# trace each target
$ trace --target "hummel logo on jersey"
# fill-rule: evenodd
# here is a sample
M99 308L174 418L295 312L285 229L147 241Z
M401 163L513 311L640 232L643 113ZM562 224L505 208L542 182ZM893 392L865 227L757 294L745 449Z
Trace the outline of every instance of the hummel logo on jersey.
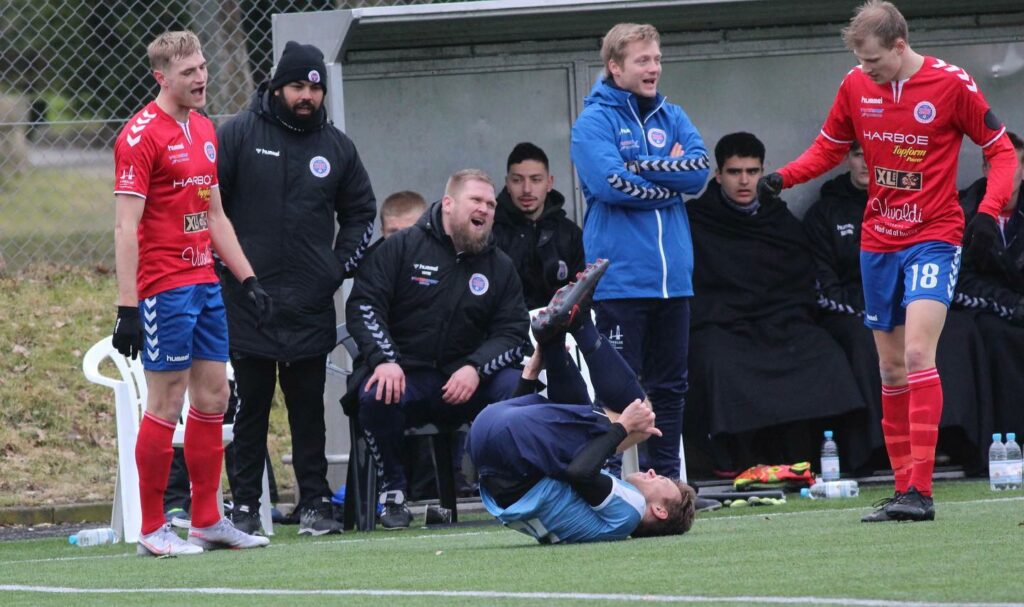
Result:
M208 219L206 211L184 215L184 233L190 233L204 231L208 229Z
M255 150L257 154L275 157L280 157L280 151L274 151L266 149L260 147L256 147Z
M861 96L861 102L865 104L883 104L883 99L880 97L876 97L870 98Z
M853 224L848 223L846 224L837 224L836 227L837 230L841 236L850 236L854 234L855 228Z
M184 150L185 147L183 143L179 143L179 144L168 145L167 148L168 151L177 151Z

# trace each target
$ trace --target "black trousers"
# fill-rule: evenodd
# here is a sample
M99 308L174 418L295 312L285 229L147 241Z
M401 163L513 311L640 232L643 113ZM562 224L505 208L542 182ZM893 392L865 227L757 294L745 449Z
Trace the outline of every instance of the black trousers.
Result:
M183 449L175 447L167 487L164 498L165 512L175 508L180 508L186 512L190 511L191 499L190 482ZM236 474L236 465L234 456L235 444L231 443L225 447L225 468L229 479L229 483L232 487L237 485ZM229 382L230 394L228 405L224 418L225 423L232 423L237 409L237 394L235 382ZM268 455L266 462L270 492L270 501L276 504L279 500L273 466Z
M237 386L238 406L234 426L234 436L236 471L232 492L236 505L258 506L260 496L263 467L267 457L267 440L270 409L276 386L279 380L287 408L292 441L293 464L299 491L299 508L308 507L333 494L326 479L327 465L325 453L326 433L323 398L326 375L326 354L288 363L231 353Z

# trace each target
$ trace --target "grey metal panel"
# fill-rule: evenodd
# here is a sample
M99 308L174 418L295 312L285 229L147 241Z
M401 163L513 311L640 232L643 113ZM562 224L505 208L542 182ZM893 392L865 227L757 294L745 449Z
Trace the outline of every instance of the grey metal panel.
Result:
M556 187L571 198L572 174L568 150L572 110L569 94L571 74L568 67L536 70L473 71L426 76L404 77L399 74L373 78L348 78L346 82L346 115L349 135L355 142L372 181L378 200L397 190L413 189L432 201L441 198L446 178L456 170L472 167L483 169L495 179L498 190L503 186L506 159L513 146L520 141L531 141L544 149L550 159Z
M501 1L450 3L358 9L353 12L358 22L348 43L350 49L402 48L451 45L453 40L465 45L499 41L544 40L602 36L612 24L625 21L652 23L662 31L694 31L730 28L758 28L784 25L846 22L861 0L610 0L505 0ZM908 19L941 17L966 14L987 15L1020 11L1020 0L989 0L969 3L928 0L900 0L899 9Z

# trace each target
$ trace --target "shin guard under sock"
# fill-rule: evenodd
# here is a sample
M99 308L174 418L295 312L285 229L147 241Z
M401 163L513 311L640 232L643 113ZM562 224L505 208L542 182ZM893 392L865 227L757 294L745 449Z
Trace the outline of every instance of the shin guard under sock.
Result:
M901 493L905 492L909 486L912 466L909 419L910 388L906 385L892 386L882 384L882 410L883 414L882 427L886 449L895 478L895 490Z
M932 496L932 479L935 461L935 448L937 443L943 403L943 396L940 378L935 367L908 374L908 381L910 389L909 420L909 432L913 465L910 482L923 495Z
M193 407L189 411L185 432L184 454L190 477L192 488L192 525L197 528L208 527L217 523L221 517L217 502L217 495L220 484L223 455L222 429L223 421L223 414L203 413Z
M173 457L172 439L176 424L159 418L147 412L143 416L139 429L135 450L136 463L139 479L139 487L142 517L141 533L145 535L155 531L164 525L164 498Z

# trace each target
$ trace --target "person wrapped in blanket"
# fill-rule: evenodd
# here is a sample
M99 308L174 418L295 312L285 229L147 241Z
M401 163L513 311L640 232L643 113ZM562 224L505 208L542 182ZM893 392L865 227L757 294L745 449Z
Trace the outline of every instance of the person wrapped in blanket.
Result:
M480 477L480 495L487 510L509 528L525 533L543 544L621 540L634 537L683 534L691 528L694 519L696 495L686 483L655 474L655 470L632 474L621 481L601 469L608 457L661 432L655 425L655 416L631 368L595 328L589 310L590 295L609 262L600 259L579 275L577 281L559 289L548 306L531 322L538 349L525 367L516 398L491 404L478 415L470 431L467 449ZM565 349L565 331L571 331L590 370L595 395L604 415L590 400L586 383ZM536 394L541 364L547 369L548 397Z

